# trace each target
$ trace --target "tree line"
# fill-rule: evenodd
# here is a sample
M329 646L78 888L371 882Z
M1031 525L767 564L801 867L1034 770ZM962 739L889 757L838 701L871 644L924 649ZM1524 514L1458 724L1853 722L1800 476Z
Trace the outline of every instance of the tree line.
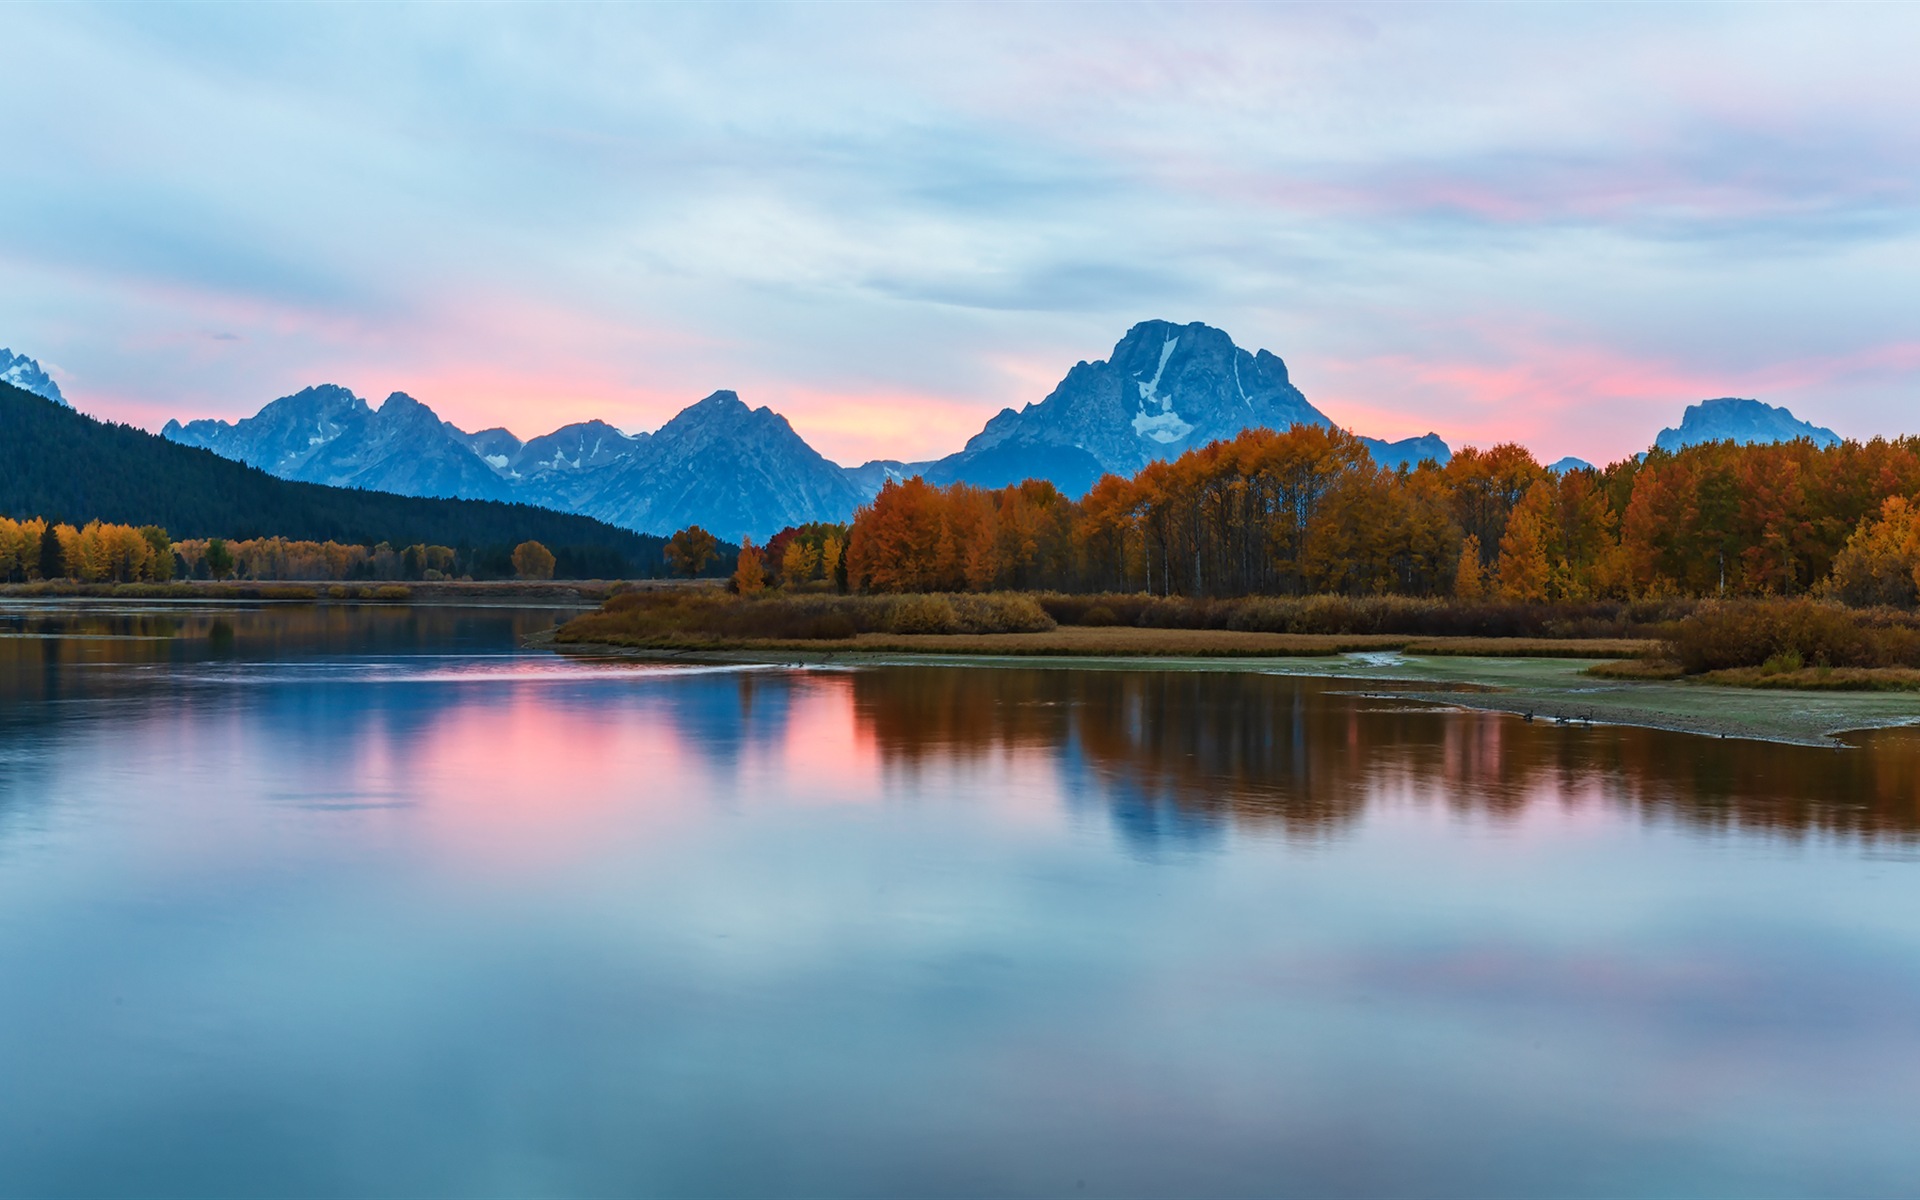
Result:
M1355 436L1304 424L1285 431L1254 429L1145 468L1130 478L1108 474L1077 502L1036 479L1000 489L890 481L847 527L782 532L778 556L750 544L742 550L735 582L757 571L761 584L783 582L788 571L858 592L945 592L1037 589L1217 597L1259 594L1395 594L1547 602L1719 595L1799 595L1826 590L1852 602L1913 604L1920 589L1920 438L1850 442L1823 449L1806 440L1768 445L1708 444L1555 475L1517 443L1464 449L1447 463L1383 470Z
M423 543L397 548L383 542L371 546L270 537L246 539L198 538L173 542L164 528L91 521L80 527L38 518L21 521L0 517L0 582L15 583L60 580L94 583L167 582L176 579L279 581L413 581L470 578L477 556L471 551ZM514 548L509 559L514 576L528 580L551 579L555 573L556 556L538 541L529 540Z

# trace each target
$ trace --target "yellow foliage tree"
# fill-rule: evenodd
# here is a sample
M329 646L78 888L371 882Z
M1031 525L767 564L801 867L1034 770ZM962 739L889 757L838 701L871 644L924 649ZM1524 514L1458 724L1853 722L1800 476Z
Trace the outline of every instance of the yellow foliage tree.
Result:
M1455 586L1455 596L1463 600L1481 600L1486 594L1485 575L1481 560L1481 547L1477 536L1468 534L1463 541L1458 563Z
M1502 599L1520 602L1544 602L1551 596L1554 573L1549 541L1554 488L1543 480L1534 484L1510 513L1502 539L1498 568L1498 593Z
M518 577L524 580L547 580L553 577L556 562L555 557L541 542L529 540L518 545L512 553L512 562Z
M1913 606L1920 597L1920 504L1899 496L1886 499L1877 515L1862 520L1834 561L1831 588L1850 604Z
M819 549L797 537L787 543L783 554L780 569L782 579L790 583L805 582L815 577L822 556Z
M741 596L753 596L765 588L765 565L760 551L749 538L743 538L732 581L735 589Z
M841 565L844 548L840 537L829 534L822 543L820 568L822 577L830 581L834 580Z

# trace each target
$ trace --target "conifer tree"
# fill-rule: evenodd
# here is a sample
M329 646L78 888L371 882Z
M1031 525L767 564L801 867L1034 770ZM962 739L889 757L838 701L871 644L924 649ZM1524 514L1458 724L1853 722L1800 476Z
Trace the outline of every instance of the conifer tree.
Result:
M39 551L39 574L42 579L50 580L62 578L66 575L64 550L54 522L50 520L46 523L41 539Z

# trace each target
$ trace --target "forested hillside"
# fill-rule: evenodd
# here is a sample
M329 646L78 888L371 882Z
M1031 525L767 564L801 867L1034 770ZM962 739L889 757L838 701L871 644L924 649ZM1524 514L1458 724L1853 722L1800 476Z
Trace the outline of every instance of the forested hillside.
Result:
M632 533L591 519L523 505L486 501L424 499L286 481L204 450L174 444L134 427L100 422L11 385L0 384L0 514L20 518L43 517L78 525L93 520L163 527L173 538L280 538L374 545L434 544L469 549L478 574L511 575L511 547L530 539L552 548L561 577L631 577L664 574L663 539Z

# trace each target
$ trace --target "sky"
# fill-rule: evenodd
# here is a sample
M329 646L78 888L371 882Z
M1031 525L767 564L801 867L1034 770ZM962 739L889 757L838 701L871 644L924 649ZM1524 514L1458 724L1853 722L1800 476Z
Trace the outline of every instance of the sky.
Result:
M591 416L642 431L719 387L775 409L829 459L928 458L954 451L997 410L1040 401L1076 361L1099 359L1139 320L1204 321L1282 357L1310 402L1356 433L1394 438L1435 431L1455 446L1519 439L1542 458L1616 459L1643 448L1692 401L1724 395L1755 396L1851 437L1920 432L1920 5L732 4L693 5L0 5L0 343L40 359L79 409L157 429L168 417L239 417L311 383L336 382L374 400L404 390L468 430L503 424L525 438Z

